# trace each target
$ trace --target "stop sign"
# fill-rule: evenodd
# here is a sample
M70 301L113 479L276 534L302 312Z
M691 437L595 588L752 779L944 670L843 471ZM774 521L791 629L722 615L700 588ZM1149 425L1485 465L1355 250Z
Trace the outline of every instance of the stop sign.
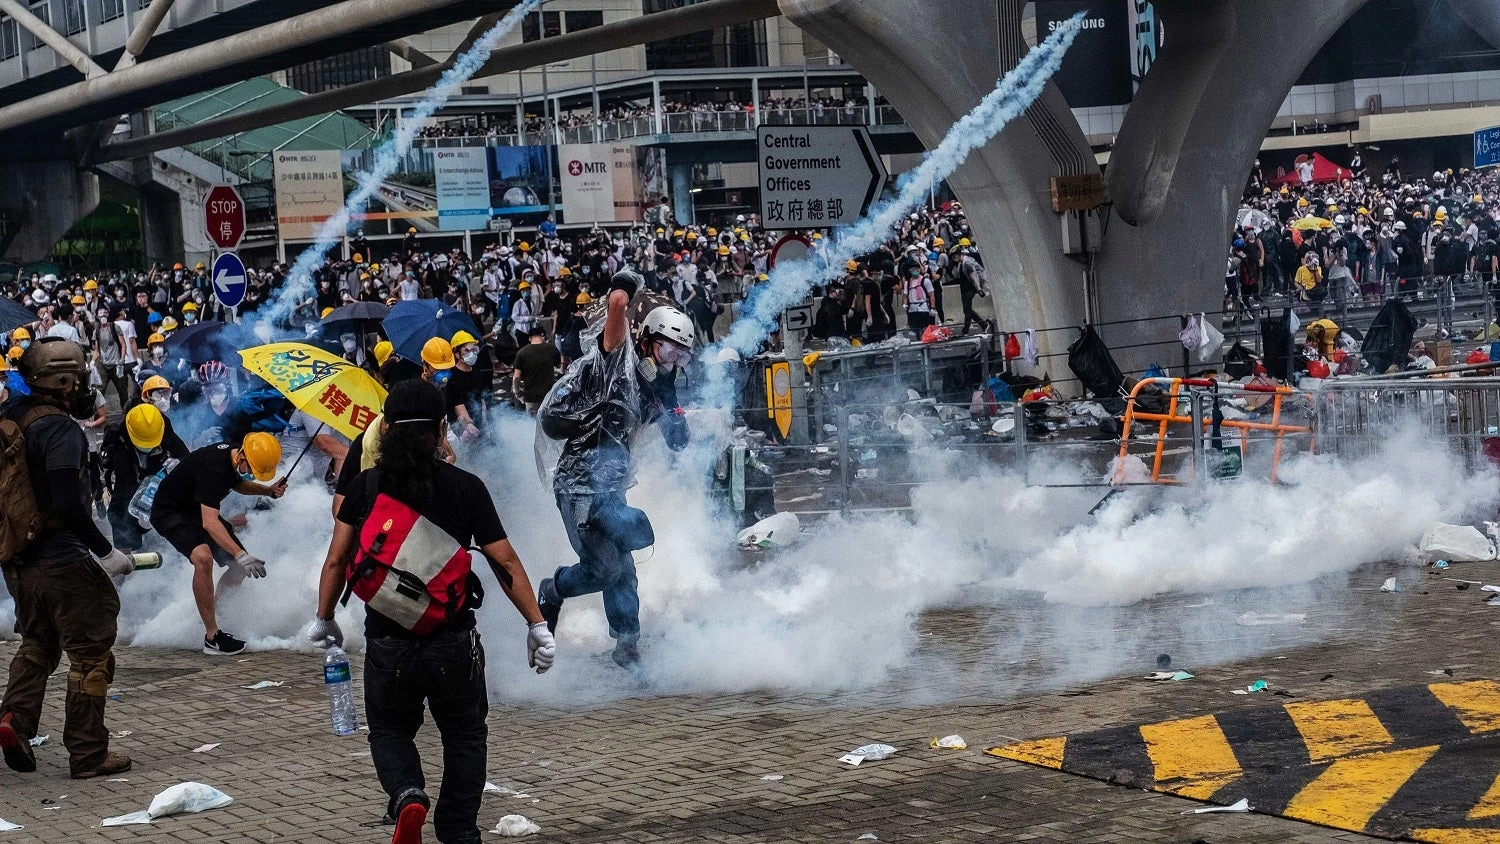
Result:
M205 203L205 223L207 233L212 241L221 249L232 249L239 245L246 231L246 219L244 202L236 189L229 185L217 185L210 190Z

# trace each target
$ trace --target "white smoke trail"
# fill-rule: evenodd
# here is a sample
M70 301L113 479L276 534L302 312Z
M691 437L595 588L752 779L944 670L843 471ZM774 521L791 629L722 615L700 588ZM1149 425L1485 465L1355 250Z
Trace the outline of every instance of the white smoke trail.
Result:
M478 72L505 36L544 0L522 0L486 32L445 71L438 82L406 117L399 129L375 151L374 163L370 170L359 174L358 185L341 210L320 225L314 243L299 255L278 295L262 312L260 319L276 324L288 317L313 291L312 272L322 264L325 253L341 240L354 213L375 195L384 181L396 172L426 120L430 118Z
M817 256L777 265L767 282L753 287L740 315L720 344L743 355L754 354L762 341L776 329L781 312L803 300L814 286L841 271L847 261L874 250L909 211L927 200L930 185L949 177L966 159L971 152L985 144L1028 107L1042 93L1048 80L1059 68L1078 31L1082 11L1027 54L972 111L955 123L938 147L927 154L921 165L900 177L897 196L878 205L847 231L835 236ZM704 394L710 405L725 406L731 402L721 367L710 367ZM716 348L705 359L715 360Z

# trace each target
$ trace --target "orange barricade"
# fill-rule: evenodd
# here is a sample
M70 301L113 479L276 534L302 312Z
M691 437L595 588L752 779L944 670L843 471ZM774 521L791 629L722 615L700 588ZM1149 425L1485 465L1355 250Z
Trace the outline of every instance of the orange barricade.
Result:
M1311 434L1310 426L1282 424L1281 419L1284 400L1288 395L1302 395L1291 387L1249 384L1242 386L1226 386L1208 378L1158 378L1141 379L1130 392L1123 419L1120 449L1111 484L1117 486L1123 484L1133 422L1159 422L1151 474L1152 483L1181 484L1183 479L1162 475L1162 465L1167 445L1169 426L1176 424L1192 425L1195 419L1178 411L1183 387L1212 391L1214 397L1251 393L1271 395L1273 403L1270 422L1224 419L1219 422L1220 428L1230 428L1240 431L1240 449L1243 456L1251 431L1273 432L1276 436L1270 478L1275 483L1286 434ZM1137 410L1141 390L1149 385L1166 386L1167 413L1159 413ZM1201 420L1202 425L1213 425L1211 416Z

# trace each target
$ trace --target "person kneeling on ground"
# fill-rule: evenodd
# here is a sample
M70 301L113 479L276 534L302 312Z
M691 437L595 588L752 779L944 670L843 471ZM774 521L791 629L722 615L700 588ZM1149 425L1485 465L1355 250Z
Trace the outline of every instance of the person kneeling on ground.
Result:
M336 602L353 594L366 601L365 701L373 764L389 798L388 813L396 822L393 844L419 843L429 804L421 762L414 740L422 721L425 701L442 736L444 773L435 820L437 838L446 844L481 841L476 821L486 778L487 702L484 654L473 611L483 603L483 587L471 567L470 547L477 545L508 598L528 623L527 645L529 664L542 674L554 663L555 644L531 591L531 583L504 529L483 480L436 457L447 409L442 390L422 380L396 384L387 398L380 427L379 456L373 468L360 473L345 495L322 571L316 615L307 635L316 643L342 644L343 634L334 618ZM449 602L439 604L431 596L447 594Z

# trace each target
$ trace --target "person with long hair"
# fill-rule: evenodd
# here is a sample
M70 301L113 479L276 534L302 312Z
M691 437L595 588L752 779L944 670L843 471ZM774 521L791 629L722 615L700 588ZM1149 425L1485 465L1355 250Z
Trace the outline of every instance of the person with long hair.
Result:
M487 700L484 653L473 611L483 603L483 586L469 566L469 547L478 547L508 598L528 623L527 648L530 665L540 674L552 666L556 649L523 566L507 537L483 480L436 457L447 409L441 389L423 380L408 380L391 388L380 423L379 458L351 484L340 508L322 572L316 615L307 635L313 642L342 644L343 634L333 616L340 593L357 592L369 602L366 614L365 706L373 761L382 786L389 797L388 814L397 822L392 844L419 843L429 804L421 762L414 740L423 720L424 701L442 736L445 769L435 819L436 835L441 842L479 842L477 818L486 776ZM403 587L426 571L439 570L412 598L361 591L360 580L382 569L386 578L398 578ZM442 606L429 598L440 579L455 586ZM406 532L391 529L392 519L407 518ZM424 611L401 613L402 599Z

